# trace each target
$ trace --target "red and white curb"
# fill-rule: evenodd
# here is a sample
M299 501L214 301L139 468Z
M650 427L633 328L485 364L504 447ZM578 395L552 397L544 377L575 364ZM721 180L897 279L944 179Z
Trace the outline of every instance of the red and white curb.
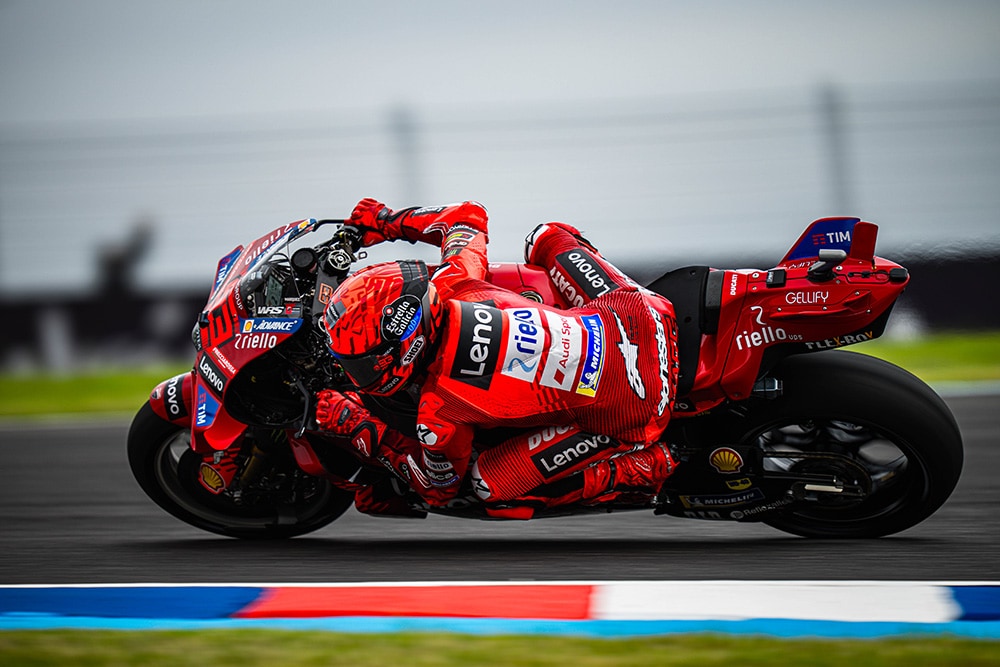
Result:
M531 633L618 636L691 632L765 633L780 636L870 636L945 632L994 638L1000 637L1000 582L764 581L433 582L294 584L132 584L56 586L0 586L0 629L79 627L140 629L151 628L283 627L351 632L394 632L404 630L454 631L480 634Z

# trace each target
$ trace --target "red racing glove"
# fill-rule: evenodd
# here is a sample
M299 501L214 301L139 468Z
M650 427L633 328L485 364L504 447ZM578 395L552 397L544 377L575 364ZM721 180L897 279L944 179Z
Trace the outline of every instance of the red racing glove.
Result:
M372 198L363 198L355 207L347 223L362 232L362 247L368 247L373 246L388 240L395 240L388 237L386 233L386 222L393 213L386 205Z
M373 459L377 456L381 439L388 429L387 425L364 407L337 391L326 389L317 393L316 422L320 429L328 433L348 438L354 449L365 459Z

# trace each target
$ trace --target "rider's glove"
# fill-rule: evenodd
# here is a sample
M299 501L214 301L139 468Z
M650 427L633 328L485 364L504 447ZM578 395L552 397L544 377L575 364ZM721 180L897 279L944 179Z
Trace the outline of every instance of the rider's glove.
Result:
M361 242L363 247L369 247L394 238L389 238L386 233L386 224L393 212L382 203L372 198L363 198L355 207L348 222L348 224L358 229L362 234Z
M328 433L348 438L354 449L364 458L375 458L378 452L379 444L388 427L384 422L373 415L365 408L337 391L326 389L317 393L316 421L319 428Z

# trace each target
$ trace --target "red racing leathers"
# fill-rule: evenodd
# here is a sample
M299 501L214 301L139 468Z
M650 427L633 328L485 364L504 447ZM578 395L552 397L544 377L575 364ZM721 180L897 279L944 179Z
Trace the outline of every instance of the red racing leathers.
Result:
M608 469L591 464L656 442L669 421L677 372L676 330L673 309L667 300L640 287L609 263L568 224L542 224L526 239L525 260L547 268L555 286L575 308L560 311L487 283L486 213L481 204L466 202L444 207L392 211L376 208L381 226L366 243L398 239L441 244L442 262L430 277L445 305L433 356L421 384L416 431L423 451L415 456L397 438L381 452L382 461L404 476L430 504L444 504L456 494L472 460L477 429L504 427L547 427L524 433L480 454L471 474L479 497L500 508L508 501L531 499L535 505L549 506L593 497L607 490ZM536 491L583 468L591 468L589 478L565 491ZM673 469L667 455L668 464L655 474L665 478Z

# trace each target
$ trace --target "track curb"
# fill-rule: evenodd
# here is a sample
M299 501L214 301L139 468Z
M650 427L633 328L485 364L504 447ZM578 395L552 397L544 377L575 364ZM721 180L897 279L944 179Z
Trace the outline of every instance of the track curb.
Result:
M750 581L431 582L295 584L141 584L50 586L34 585L0 586L0 630L75 629L143 630L265 628L370 633L413 631L454 632L468 634L534 634L617 637L690 633L754 634L781 637L875 637L949 634L1000 640L1000 582Z

